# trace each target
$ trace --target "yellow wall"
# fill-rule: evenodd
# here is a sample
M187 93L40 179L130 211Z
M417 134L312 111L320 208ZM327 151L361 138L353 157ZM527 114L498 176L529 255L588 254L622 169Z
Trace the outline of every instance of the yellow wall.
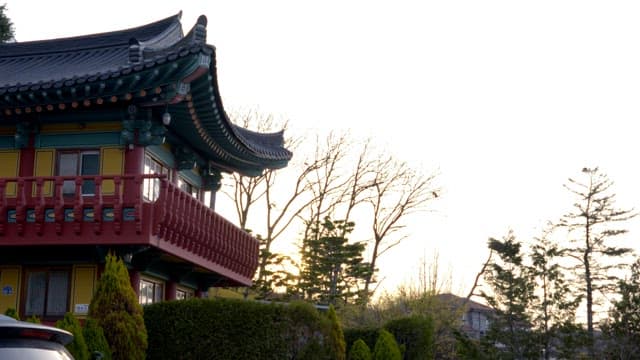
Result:
M18 304L20 284L21 269L18 265L13 267L0 267L0 313L4 314L5 311L9 308L18 309Z
M101 149L101 175L120 175L123 173L124 165L124 153L122 148L114 147L105 147ZM102 194L113 194L115 189L113 180L103 181L103 187Z
M17 177L19 169L19 162L20 154L19 150L0 150L0 177ZM12 197L16 196L16 183L8 183L6 190L6 195Z
M55 150L51 149L47 149L45 150L36 150L35 155L34 176L53 176L54 172L55 160ZM43 195L47 196L51 196L52 188L52 182L45 182L43 190ZM35 196L36 191L34 183L33 194Z
M72 279L73 279L72 283L71 310L75 315L82 316L87 315L88 308L95 290L97 279L97 267L93 265L76 265L73 269Z

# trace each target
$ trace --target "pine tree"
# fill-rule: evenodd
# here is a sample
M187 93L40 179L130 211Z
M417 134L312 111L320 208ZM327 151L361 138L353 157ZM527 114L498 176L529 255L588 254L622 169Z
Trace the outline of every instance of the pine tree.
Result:
M13 25L10 19L7 17L6 12L7 9L5 4L2 5L0 5L0 43L8 42L14 39L14 32Z
M142 307L138 302L134 291L131 286L127 269L122 260L109 253L106 258L105 268L98 284L96 293L93 297L89 310L89 316L95 319L103 330L112 351L113 360L123 359L140 360L144 359L147 346L147 335L142 314Z
M573 269L580 276L577 286L586 299L587 332L589 339L589 354L592 359L595 355L594 348L594 305L599 304L595 294L611 292L615 289L615 278L610 271L614 269L624 267L623 257L633 251L628 248L614 246L609 243L611 239L627 233L626 229L615 226L633 218L636 214L631 210L619 209L615 207L615 194L610 190L614 183L597 168L583 168L582 172L584 179L580 181L570 178L565 188L575 195L576 199L573 210L561 218L559 225L569 231L571 245L566 250L566 254L577 261L577 265Z
M608 358L623 359L631 359L640 355L640 258L631 266L631 276L627 279L618 281L618 292L620 296L618 300L613 302L613 306L610 311L610 316L607 322L602 326L604 335L607 339L607 354Z
M559 245L549 240L551 231L547 229L541 237L536 238L530 253L531 264L530 268L531 274L537 283L537 291L532 304L533 315L532 320L535 327L540 336L540 340L544 353L544 359L550 359L555 351L552 342L555 339L562 341L564 333L574 324L576 308L582 300L582 296L572 296L572 291L561 267L559 261L563 255Z
M495 311L495 315L491 321L490 328L485 340L495 347L501 359L515 359L530 358L539 354L532 335L530 317L527 312L532 303L534 290L534 285L530 278L531 274L523 263L523 259L521 251L521 243L516 240L515 235L511 231L501 240L490 238L488 246L497 256L493 259L484 275L485 281L491 289L491 295L483 291L482 295Z
M362 256L365 246L362 242L350 243L346 236L353 230L354 222L334 221L326 218L313 229L314 234L305 240L301 256L301 269L299 288L307 299L335 305L354 300L364 299L361 289L361 285L368 276L369 264L365 263Z

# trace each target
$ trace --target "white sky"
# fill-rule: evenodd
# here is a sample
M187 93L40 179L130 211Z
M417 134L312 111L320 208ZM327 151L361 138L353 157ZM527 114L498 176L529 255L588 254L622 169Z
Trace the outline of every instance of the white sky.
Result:
M640 110L640 1L515 1L298 1L86 1L5 0L18 42L123 29L142 25L183 11L182 23L187 32L201 13L208 17L208 42L216 46L220 91L227 107L252 107L290 119L292 129L347 129L374 137L403 159L428 172L439 167L444 191L435 214L428 214L411 226L413 234L402 246L389 253L380 265L387 290L414 278L421 258L439 250L441 266L453 269L454 291L465 293L485 257L488 236L501 237L510 227L523 239L539 234L541 224L564 213L572 205L561 185L585 166L600 166L614 181L620 207L640 207L637 122ZM628 244L640 250L637 231L632 231ZM638 230L637 222L629 227Z

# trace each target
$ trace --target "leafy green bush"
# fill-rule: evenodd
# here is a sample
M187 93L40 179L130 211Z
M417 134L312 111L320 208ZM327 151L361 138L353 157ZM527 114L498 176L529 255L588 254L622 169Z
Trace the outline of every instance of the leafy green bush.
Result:
M405 349L403 358L406 360L424 360L433 359L434 355L434 325L431 318L422 316L411 316L390 321L383 327L387 330L392 333L399 345Z
M83 333L88 350L90 355L99 352L102 356L102 360L112 360L111 351L103 330L95 319L89 318L85 321L83 329Z
M370 349L367 345L362 339L358 339L352 345L348 356L348 360L371 360L371 353Z
M402 355L398 345L393 335L389 332L387 330L381 329L378 336L374 350L373 356L373 360L402 360Z
M73 341L66 345L67 350L71 353L76 360L89 360L89 353L83 334L82 328L79 321L72 313L69 312L64 315L63 319L56 322L56 327L66 330L73 334Z
M20 320L18 314L17 310L13 308L7 308L4 314L5 315L13 318L17 320Z
M146 358L145 353L147 346L147 334L142 313L142 308L131 285L127 269L123 262L114 255L110 254L106 257L105 269L98 283L96 294L93 297L89 309L89 316L95 319L103 330L112 351L113 359L141 360Z
M302 303L293 303L287 306L280 304L269 304L233 299L192 299L188 300L165 302L144 306L144 318L149 337L148 359L241 359L245 360L260 359L332 359L328 345L331 325L327 318L319 314L311 305Z
M32 323L40 324L41 322L40 318L35 315L33 315L24 320L24 321Z

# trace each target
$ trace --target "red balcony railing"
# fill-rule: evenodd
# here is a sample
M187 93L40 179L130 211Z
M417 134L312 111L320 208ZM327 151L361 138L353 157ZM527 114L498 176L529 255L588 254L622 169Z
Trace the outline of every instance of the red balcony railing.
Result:
M164 175L116 175L112 176L60 176L36 177L0 178L0 245L77 244L129 244L154 245L182 257L218 271L222 268L250 280L258 264L258 241L226 220L204 204L168 181ZM149 188L156 186L158 191L151 191L153 200L145 199L143 194L149 195Z

